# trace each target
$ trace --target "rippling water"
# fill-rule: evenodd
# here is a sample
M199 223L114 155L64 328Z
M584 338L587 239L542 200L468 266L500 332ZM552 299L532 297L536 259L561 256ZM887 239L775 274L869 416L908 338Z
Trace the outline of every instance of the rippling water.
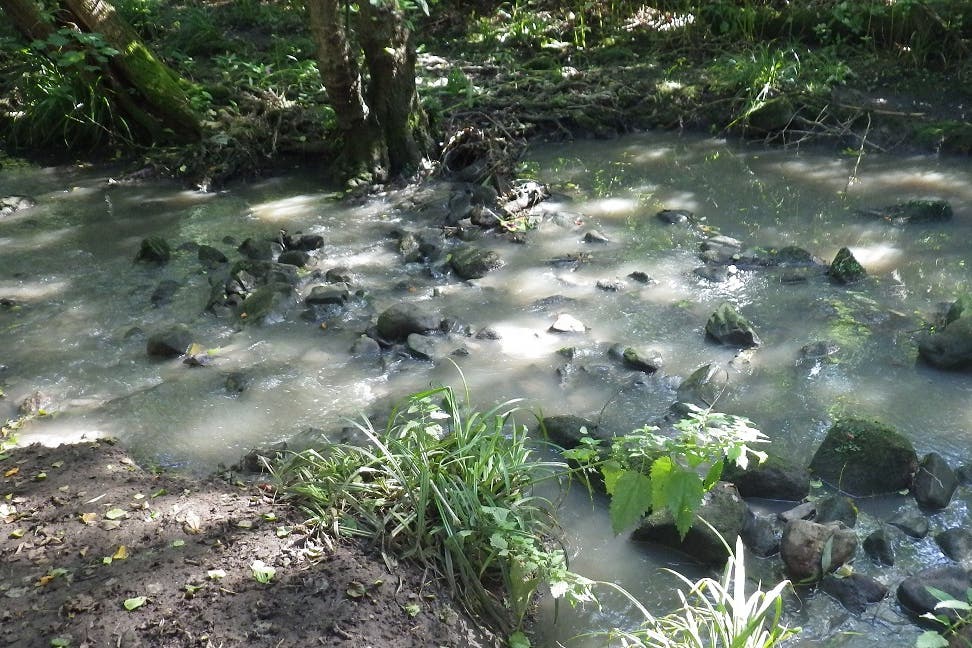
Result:
M249 448L293 437L309 427L333 430L346 418L434 382L459 383L453 365L398 359L381 364L353 359L347 351L363 328L358 321L324 328L299 316L300 308L275 325L245 326L204 313L210 277L187 247L162 268L132 263L142 237L162 235L177 248L185 242L213 245L235 259L235 245L247 237L276 238L280 229L323 235L326 245L314 255L317 270L346 265L365 296L362 308L377 313L399 301L425 301L476 330L491 326L501 339L455 338L469 354L455 357L476 401L487 404L520 397L528 409L590 416L617 433L640 427L667 410L679 380L706 361L729 365L732 386L717 408L749 417L770 437L776 453L804 462L835 416L845 413L881 418L911 438L920 454L938 450L955 466L969 459L972 377L915 366L915 331L971 283L972 171L967 161L867 155L854 175L855 159L824 152L744 149L719 140L652 134L601 142L545 145L530 151L530 167L557 192L548 219L521 244L487 238L480 242L501 254L505 267L468 284L399 260L392 233L413 226L415 209L442 210L450 195L445 189L381 196L359 206L342 204L308 172L261 180L205 195L165 182L108 184L104 169L11 169L0 172L0 194L31 194L39 205L0 220L0 295L18 303L0 311L0 384L6 393L0 415L11 415L19 400L38 389L50 398L56 415L30 424L23 440L53 443L83 435L116 435L146 461L202 472L235 460ZM562 518L573 568L590 577L620 583L659 612L671 604L674 581L658 568L672 565L697 576L679 555L649 550L609 534L605 514L581 494L572 493L563 504ZM821 275L790 284L776 271L741 269L725 282L711 283L694 276L701 228L736 237L749 246L801 246L826 262L848 245L871 277L850 287L832 285ZM825 596L802 594L787 601L791 620L807 628L796 645L845 646L910 645L918 632L900 616L892 597L855 619ZM631 625L637 619L619 597L608 596L601 611L543 608L540 645L596 646L604 639L574 637L592 629ZM199 344L217 351L213 366L201 368L151 360L145 354L145 336L174 321L189 323ZM701 335L708 315L723 301L732 302L754 324L765 344L749 355L711 344ZM955 216L948 224L902 226L862 218L854 211L915 198L949 199ZM636 380L605 353L614 341L659 350L665 359L664 375ZM905 548L895 569L876 571L860 558L857 566L893 587L911 567L940 560L930 539ZM841 346L834 363L797 363L800 348L823 339ZM860 502L865 527L904 503L904 497ZM965 519L969 495L964 489L946 512L932 517L933 530ZM573 315L588 327L587 333L564 336L546 330L561 311ZM698 227L667 226L654 216L662 208L694 211ZM166 278L180 284L170 304L154 307L149 296ZM780 578L776 560L752 562L754 571L769 582ZM249 387L239 395L225 386L228 374L248 375ZM575 347L574 372L558 374L565 345ZM585 232L600 230L608 243L585 243ZM636 270L655 279L644 285L628 278ZM546 308L536 302L555 295L568 299ZM614 292L597 288L597 283L619 282ZM550 263L574 255L577 263Z

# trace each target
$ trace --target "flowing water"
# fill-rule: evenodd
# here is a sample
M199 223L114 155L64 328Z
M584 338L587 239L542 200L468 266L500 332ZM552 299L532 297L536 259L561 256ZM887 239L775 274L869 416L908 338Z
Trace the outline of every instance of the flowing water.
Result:
M22 440L50 442L103 435L118 437L146 462L203 473L234 461L249 448L300 436L309 428L335 430L347 418L433 383L460 384L455 366L395 357L372 363L347 351L375 314L400 301L424 301L476 331L489 326L500 339L455 336L443 344L465 350L454 358L478 403L487 405L518 397L528 409L585 415L618 434L640 427L667 411L679 381L707 361L727 365L732 383L716 408L753 419L781 456L806 462L835 416L845 413L880 418L911 438L920 454L937 450L954 466L969 460L972 377L915 365L915 331L971 283L972 170L967 161L867 155L860 161L826 152L739 148L719 140L650 134L609 141L538 146L530 153L530 166L557 190L546 220L520 244L486 237L479 244L498 251L506 265L482 279L464 283L399 258L392 234L423 220L414 213L441 211L451 196L444 188L381 196L360 205L341 204L309 171L256 181L218 193L199 193L165 182L109 183L104 168L8 169L0 172L0 195L28 194L38 205L0 219L0 295L16 305L0 306L0 416L13 416L18 401L38 390L49 399L55 415L31 422ZM213 245L235 260L235 246L247 237L275 239L281 229L323 235L326 246L314 254L317 271L344 265L361 295L350 312L321 324L302 317L299 306L279 321L259 326L205 315L210 277L186 242ZM561 518L573 568L591 578L619 583L657 612L673 607L675 581L659 568L672 565L694 577L702 573L678 554L648 549L612 535L602 507L575 490L564 501ZM714 283L695 277L701 228L719 231L754 247L801 246L826 262L847 245L870 273L866 282L836 286L817 273L795 284L776 270L740 268L725 281ZM846 613L824 594L788 598L789 620L805 628L796 646L913 645L918 631L899 614L893 595L858 618ZM577 637L587 631L637 624L637 613L619 596L605 594L602 610L541 609L539 645L600 646L604 637ZM216 350L212 366L197 368L146 356L146 336L176 321L187 323L201 346ZM708 315L725 300L736 306L760 333L762 348L741 354L703 339ZM901 226L860 217L855 208L884 206L913 198L946 199L955 211L950 223ZM892 586L917 566L943 561L929 539L902 547L896 568L876 570L860 557L858 568ZM666 361L662 375L634 376L606 354L613 342L658 350ZM172 261L162 267L132 263L142 237L162 235L177 247ZM864 530L906 502L906 497L859 501ZM966 521L969 493L962 489L947 511L932 517L933 530ZM798 362L800 347L825 339L841 347L833 362ZM558 313L569 313L585 324L588 331L564 336L547 331ZM694 227L664 224L654 216L662 208L691 210L698 220ZM768 583L780 579L778 560L750 561L753 571ZM172 300L154 307L150 296L164 279L179 283ZM229 375L244 374L249 386L240 393L226 384ZM608 242L585 243L584 234L596 228ZM628 276L641 271L655 280L644 285ZM570 364L558 349L574 347Z

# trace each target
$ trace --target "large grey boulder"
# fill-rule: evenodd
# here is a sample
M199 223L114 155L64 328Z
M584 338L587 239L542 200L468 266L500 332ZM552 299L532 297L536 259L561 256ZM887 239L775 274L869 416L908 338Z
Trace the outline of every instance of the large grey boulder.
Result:
M392 306L380 314L377 321L377 332L384 339L395 342L404 342L409 335L414 333L423 334L438 330L443 318L440 314L423 305L408 303L400 303Z
M787 574L795 581L817 581L826 573L832 571L852 558L857 547L858 542L856 534L852 529L848 529L838 522L825 524L819 524L808 520L798 519L787 523L783 531L781 543L781 555Z
M966 591L972 586L972 574L968 568L952 565L927 568L903 580L897 588L897 597L902 607L917 617L928 612L934 612L939 599L928 590L929 587L942 591L959 600L966 601ZM952 614L946 610L940 610L935 613Z
M775 455L769 454L764 462L760 463L753 461L744 469L739 468L734 462L727 462L722 477L726 481L733 482L743 497L754 497L777 500L799 501L808 496L810 489L810 476L807 469Z
M944 554L953 560L957 562L967 563L972 561L972 532L962 527L955 527L937 534L934 539Z
M855 496L865 496L892 493L909 488L918 465L918 459L911 442L891 427L879 422L856 418L845 418L834 423L809 463L811 472L837 488Z
M914 478L913 491L915 499L920 506L931 509L942 509L947 507L958 485L958 477L940 454L933 452L928 454L921 460Z
M738 313L733 306L728 303L722 303L707 321L705 328L706 334L721 344L741 347L745 348L756 347L761 344L761 340L747 319Z
M703 501L695 516L695 522L683 539L679 536L674 517L666 510L652 512L632 533L631 538L636 541L652 542L680 550L701 563L715 565L723 565L730 553L725 543L732 544L737 536L741 535L749 515L749 509L734 486L721 481L703 497Z
M963 316L950 323L940 331L922 336L918 342L918 357L931 365L940 369L953 370L967 370L972 368L972 317Z

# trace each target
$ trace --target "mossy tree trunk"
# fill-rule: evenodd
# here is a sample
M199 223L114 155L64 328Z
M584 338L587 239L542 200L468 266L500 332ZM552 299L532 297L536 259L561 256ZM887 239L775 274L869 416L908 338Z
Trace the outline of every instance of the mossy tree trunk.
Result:
M117 108L151 141L187 142L200 138L201 130L198 117L194 112L176 74L154 55L110 3L99 0L60 0L52 23L46 19L33 0L0 0L0 8L23 35L30 40L43 40L55 31L55 26L66 26L86 32L99 34L105 43L119 52L101 66L103 88Z
M409 174L417 170L423 158L431 153L434 145L426 116L418 99L415 82L416 55L411 33L403 8L394 0L359 2L352 6L340 0L306 0L310 25L317 47L318 66L341 133L343 172L350 177L364 175L380 181ZM359 50L363 54L368 73L366 89L357 63Z

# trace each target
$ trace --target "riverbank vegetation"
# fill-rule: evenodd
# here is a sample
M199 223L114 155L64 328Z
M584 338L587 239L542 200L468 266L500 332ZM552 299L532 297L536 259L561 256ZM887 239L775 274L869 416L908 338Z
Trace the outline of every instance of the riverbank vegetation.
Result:
M331 3L245 0L233 3L117 1L117 15L132 31L100 29L77 19L85 3L42 3L8 0L0 5L9 17L30 8L45 28L29 32L8 21L0 28L0 136L7 154L113 158L138 156L139 162L209 187L297 156L338 162L333 173L381 178L411 174L437 159L452 140L481 130L485 141L501 141L511 155L529 137L599 137L642 128L699 128L792 144L826 138L851 151L906 146L966 153L972 148L972 131L966 117L972 3L941 0L779 2L775 0L555 3L538 0L456 2ZM176 81L165 93L178 99L180 119L172 124L158 115L135 114L130 98L139 86L116 71L124 43L137 43L161 65L150 77ZM417 90L386 85L384 51L417 74ZM338 53L325 51L327 28L344 26L334 33L350 35ZM385 47L369 41L368 24L389 26ZM342 69L321 69L320 60L344 60ZM378 17L361 8L383 8ZM384 116L379 106L397 106ZM375 127L386 133L364 137ZM361 145L382 140L383 148Z

